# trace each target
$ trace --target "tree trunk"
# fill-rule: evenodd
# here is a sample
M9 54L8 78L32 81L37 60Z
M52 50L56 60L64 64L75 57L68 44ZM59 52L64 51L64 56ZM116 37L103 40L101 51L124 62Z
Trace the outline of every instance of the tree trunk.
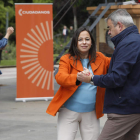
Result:
M74 22L74 31L78 30L77 29L77 19L76 10L76 6L73 5L73 10ZM74 0L71 0L72 3Z

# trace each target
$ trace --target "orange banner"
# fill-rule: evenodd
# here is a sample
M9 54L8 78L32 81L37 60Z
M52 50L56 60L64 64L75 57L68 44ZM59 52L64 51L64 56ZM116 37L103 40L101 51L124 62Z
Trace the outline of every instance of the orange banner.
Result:
M16 44L17 66L17 96L16 100L20 99L25 101L29 99L46 99L46 97L53 97L54 95L53 71L53 19L52 4L43 4L39 3L29 4L27 3L23 4L17 3L15 4L16 16Z

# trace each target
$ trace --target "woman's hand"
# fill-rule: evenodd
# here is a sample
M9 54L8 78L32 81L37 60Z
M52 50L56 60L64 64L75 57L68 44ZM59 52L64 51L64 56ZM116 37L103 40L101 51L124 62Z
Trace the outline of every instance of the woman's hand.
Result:
M77 79L82 82L89 83L90 83L92 75L88 69L84 67L84 71L80 72L77 73Z
M90 70L84 67L84 71L81 71L88 76L92 76L92 73L89 71Z

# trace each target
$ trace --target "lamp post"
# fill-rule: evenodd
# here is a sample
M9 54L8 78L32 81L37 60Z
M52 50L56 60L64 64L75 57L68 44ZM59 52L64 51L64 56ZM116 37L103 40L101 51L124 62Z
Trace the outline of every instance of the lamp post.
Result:
M7 29L9 25L8 19L9 21L9 12L7 10L6 15L6 31L7 33Z

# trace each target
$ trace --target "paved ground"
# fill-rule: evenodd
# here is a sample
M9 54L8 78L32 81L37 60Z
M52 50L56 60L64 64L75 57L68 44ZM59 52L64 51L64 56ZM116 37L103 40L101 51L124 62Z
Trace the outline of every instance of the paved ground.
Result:
M37 101L19 102L15 102L16 94L16 68L0 68L0 69L3 73L3 75L0 75L0 140L56 140L57 138L57 127L56 123L57 121L57 117L53 117L45 113L46 109L50 102L51 101ZM100 120L101 124L101 130L106 120L106 115ZM55 94L58 89L59 85L58 86L55 80L54 82ZM75 140L81 140L79 132L78 133Z

